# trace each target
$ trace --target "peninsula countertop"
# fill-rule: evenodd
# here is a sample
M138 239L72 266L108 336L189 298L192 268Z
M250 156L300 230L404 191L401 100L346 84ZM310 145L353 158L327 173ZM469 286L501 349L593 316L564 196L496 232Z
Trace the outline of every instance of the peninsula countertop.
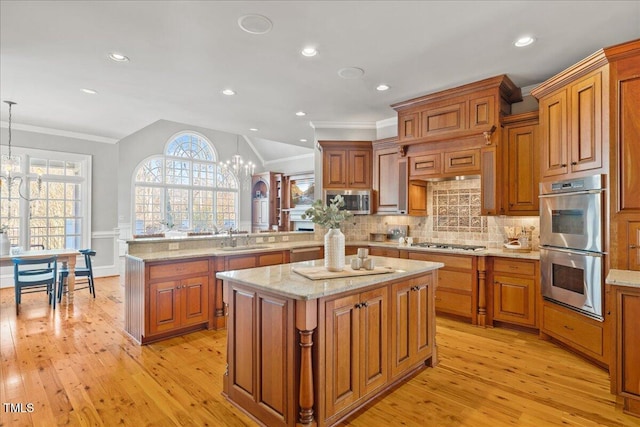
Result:
M606 279L606 284L612 285L633 287L640 288L640 271L625 270L611 269Z
M393 272L388 273L329 279L311 280L295 272L296 268L324 266L323 259L247 269L222 272L217 273L216 277L225 280L229 280L273 293L288 298L303 300L311 300L348 291L355 290L431 271L443 267L443 263L373 256L376 267L392 267ZM345 265L349 264L351 257L346 257Z

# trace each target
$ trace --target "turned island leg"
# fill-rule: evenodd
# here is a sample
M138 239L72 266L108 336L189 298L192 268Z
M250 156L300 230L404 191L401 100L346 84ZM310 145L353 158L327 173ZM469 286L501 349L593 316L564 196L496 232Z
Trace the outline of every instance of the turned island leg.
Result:
M299 331L301 352L300 350L299 401L300 411L297 425L304 426L316 425L314 410L315 399L314 392L313 363L313 332L317 326L317 300L305 301L299 299L296 303L296 327Z

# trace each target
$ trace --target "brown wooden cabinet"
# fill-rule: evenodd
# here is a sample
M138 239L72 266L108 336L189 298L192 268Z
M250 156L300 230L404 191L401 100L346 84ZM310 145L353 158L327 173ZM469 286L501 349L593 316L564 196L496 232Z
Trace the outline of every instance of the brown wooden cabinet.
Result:
M211 319L210 298L210 263L208 258L199 260L172 262L151 263L146 266L148 280L146 285L147 291L146 327L141 342L147 342L173 335L178 335L190 327L206 327Z
M477 324L478 286L477 257L473 256L440 254L409 250L407 254L408 258L427 261L441 262L446 265L438 271L438 281L435 293L435 307L436 311L469 318L473 324Z
M594 173L607 173L603 169L608 165L605 160L606 147L602 143L608 129L608 121L604 115L609 95L608 87L603 82L608 82L609 68L603 55L594 55L576 66L554 77L533 91L532 94L539 99L541 141L542 147L541 174L543 178L556 179Z
M250 193L252 200L252 232L257 232L270 230L273 225L281 226L282 192L281 184L283 175L275 172L263 172L252 177L252 188Z
M611 217L610 242L610 264L612 268L623 269L640 270L640 167L640 125L640 109L637 104L640 97L640 40L604 49L611 62L610 69L611 93L610 110L609 114L611 118L610 146L611 171L610 175L611 199L610 207Z
M436 178L442 175L443 172L442 167L442 152L433 152L424 154L412 156L409 160L409 176L413 178L422 178L426 179L431 178Z
M391 330L391 376L394 377L423 362L432 353L433 341L435 334L435 325L431 323L428 315L432 310L434 286L431 275L426 277L392 285L391 296L391 324L396 326Z
M399 141L402 142L411 141L417 139L419 136L419 127L418 123L419 119L419 114L411 112L409 113L400 113L398 116L398 133Z
M361 188L366 189L372 187L372 145L370 141L318 141L323 150L323 188Z
M411 180L408 183L408 214L414 216L427 216L427 181Z
M326 357L326 400L327 416L331 416L348 407L361 398L369 394L386 383L389 375L387 362L388 346L387 324L388 320L388 287L384 287L332 300L325 303Z
M538 327L536 312L539 301L539 260L520 260L496 257L492 259L493 290L493 302L492 311L494 320L530 327Z
M318 246L316 247L310 247L290 249L289 254L290 252L289 261L290 263L310 260L324 258L324 246ZM346 249L345 252L346 255Z
M373 246L368 249L371 256L380 256L396 258L400 258L400 250L396 248L381 247Z
M539 215L539 201L540 151L538 132L538 111L511 116L504 119L504 162L505 168L503 172L505 176L503 191L504 203L503 213L507 215Z
M552 337L603 365L609 365L608 355L609 349L606 343L603 323L572 310L548 301L543 301L542 306L542 315L540 327L540 334L542 338Z
M612 295L615 300L614 309L615 326L614 331L615 348L617 357L612 362L612 378L616 383L615 392L623 397L624 411L640 417L640 330L638 326L640 322L640 289L627 286L612 286Z
M400 177L399 170L399 160L397 138L390 138L373 142L373 189L375 193L375 211L379 213L389 212L398 214L399 206Z

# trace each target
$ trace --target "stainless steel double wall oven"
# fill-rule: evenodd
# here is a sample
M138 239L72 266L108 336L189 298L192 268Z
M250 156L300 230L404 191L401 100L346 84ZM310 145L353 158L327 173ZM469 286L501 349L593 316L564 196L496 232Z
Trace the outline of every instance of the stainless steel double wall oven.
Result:
M595 175L582 178L540 184L540 237L541 285L543 297L571 308L596 319L603 320L603 297L604 243L604 175Z

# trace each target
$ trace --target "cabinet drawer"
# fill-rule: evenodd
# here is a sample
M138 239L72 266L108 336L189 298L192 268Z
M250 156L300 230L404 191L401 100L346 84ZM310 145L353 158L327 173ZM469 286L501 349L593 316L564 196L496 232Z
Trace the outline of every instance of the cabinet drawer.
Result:
M581 319L582 315L564 312L551 306L545 305L543 308L543 328L550 333L566 339L591 352L598 355L603 355L603 326L592 323L587 318Z
M440 262L444 263L446 268L452 268L469 270L473 270L473 259L470 257L458 256L454 256L430 253L422 252L409 252L408 257L410 259L423 260L425 261Z
M480 172L480 149L472 149L470 150L464 150L444 153L444 174L463 172Z
M227 264L225 270L237 270L257 267L255 255L249 255L251 256L231 257L227 258Z
M445 269L440 269L438 273L438 288L445 288L471 292L472 290L472 274L467 272L452 271Z
M441 158L441 153L435 153L433 154L428 154L410 157L409 162L410 166L409 173L410 177L426 176L431 175L437 175L442 173Z
M444 291L436 288L436 310L466 316L472 316L472 296L470 295Z
M535 266L534 262L516 261L511 259L495 258L493 265L493 270L496 272L510 273L517 274L532 276L535 274Z
M318 259L323 258L323 247L311 247L313 248L308 248L290 249L290 263ZM346 249L345 254L346 256Z
M149 267L149 280L155 280L170 277L182 276L198 274L207 274L209 271L209 261L206 259L194 261L169 263L158 265L153 265Z
M381 256L399 258L400 256L400 252L398 249L386 248L376 247L372 247L369 249L369 253L373 256Z
M282 264L285 262L283 252L278 252L276 253L271 253L263 254L258 256L258 266L266 266Z

